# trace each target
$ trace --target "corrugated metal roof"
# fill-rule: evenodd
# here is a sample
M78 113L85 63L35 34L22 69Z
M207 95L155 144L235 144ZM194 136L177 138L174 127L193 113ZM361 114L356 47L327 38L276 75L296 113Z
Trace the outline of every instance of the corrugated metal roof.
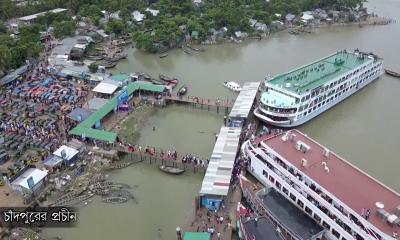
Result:
M91 91L95 92L105 94L111 95L112 94L116 91L119 86L114 84L106 82L102 81L104 82L101 82Z
M210 160L202 185L200 192L201 195L209 194L210 195L226 196L228 193L231 176L235 160L240 136L241 132L241 128L236 128L222 127L219 134L213 151Z
M238 118L247 118L249 114L251 108L254 102L260 83L261 82L248 82L243 85L243 86L235 102L229 115L229 117Z
M183 240L210 240L211 238L211 237L210 233L206 232L186 232L185 231Z
M0 86L5 85L13 81L14 81L28 70L28 67L25 65L17 69L13 72L7 75L0 79Z
M110 77L110 78L115 81L119 82L123 82L129 79L129 75L125 74L117 74Z

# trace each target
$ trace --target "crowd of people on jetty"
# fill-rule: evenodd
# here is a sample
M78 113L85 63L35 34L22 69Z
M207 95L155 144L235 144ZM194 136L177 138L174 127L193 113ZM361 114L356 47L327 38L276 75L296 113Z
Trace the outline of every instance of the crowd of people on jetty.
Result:
M137 145L133 144L125 143L121 142L119 138L117 138L117 143L119 147L131 153L144 154L148 155L163 161L171 161L180 162L186 164L192 164L197 167L206 168L209 162L209 159L204 159L194 155L190 154L180 154L175 150L171 150L157 149L154 147Z

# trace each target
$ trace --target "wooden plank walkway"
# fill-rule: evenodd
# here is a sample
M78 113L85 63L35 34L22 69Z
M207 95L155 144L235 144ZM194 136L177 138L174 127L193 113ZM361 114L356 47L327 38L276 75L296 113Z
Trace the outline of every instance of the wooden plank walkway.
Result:
M191 154L180 153L168 150L160 149L149 147L118 145L118 144L113 148L120 153L125 154L133 160L133 158L136 160L147 161L151 164L154 163L158 163L161 165L176 167L183 169L193 169L194 172L199 171L205 171L208 166L208 159ZM188 158L188 156L192 156L192 159Z
M235 99L224 99L226 100L220 99L214 99L204 98L193 96L166 96L165 99L167 101L179 103L195 104L198 105L213 107L230 108L232 108L234 103Z

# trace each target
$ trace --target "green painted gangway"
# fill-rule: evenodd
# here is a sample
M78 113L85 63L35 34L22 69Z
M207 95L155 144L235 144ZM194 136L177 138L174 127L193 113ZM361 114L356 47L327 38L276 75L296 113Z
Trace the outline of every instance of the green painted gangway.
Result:
M70 134L82 137L114 143L116 139L117 135L116 133L107 131L100 129L95 129L94 126L98 123L108 114L112 111L117 110L118 99L119 95L116 95L111 99L103 106L98 110L92 114L87 118L70 131ZM131 96L134 92L139 91L147 91L156 93L160 94L165 91L165 86L161 85L155 85L149 82L145 82L137 81L128 84L123 90L127 90L128 96Z

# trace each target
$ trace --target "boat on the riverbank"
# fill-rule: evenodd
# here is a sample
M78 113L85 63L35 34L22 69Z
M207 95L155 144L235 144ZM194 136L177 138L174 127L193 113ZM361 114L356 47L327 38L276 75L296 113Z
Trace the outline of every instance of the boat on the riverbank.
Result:
M265 90L261 95L259 107L255 109L254 115L266 123L282 127L296 127L312 119L358 91L380 77L383 72L382 67L383 59L372 53L368 53L357 50L353 52L349 52L342 50L324 58L286 73L278 75L272 78L268 77L265 82Z
M184 52L185 53L189 55L193 54L192 53L189 49L185 48L182 48Z
M237 92L239 92L243 89L241 87L238 83L231 81L227 82L224 82L223 84L224 86L232 91Z
M99 66L103 66L105 68L113 68L117 65L117 61L104 61L102 62L97 62L95 63Z
M400 78L400 73L395 72L387 69L384 69L385 73L390 76L398 78Z
M185 170L178 168L162 165L158 168L162 171L169 174L176 175L182 174Z
M165 85L165 82L161 80L157 79L151 79L150 82L156 85Z
M102 199L103 202L108 203L124 203L128 201L128 199L124 197L112 196L114 197L109 197Z
M159 55L159 58L164 58L168 56L168 53L164 53L164 54Z
M182 96L186 94L188 90L189 89L185 86L187 85L183 85L178 91L177 94L178 96Z
M162 74L159 74L159 79L165 81L166 82L175 81L179 80L176 78L172 78Z
M203 48L198 48L191 46L193 45L188 44L185 46L191 50L198 52L205 52L205 49Z

